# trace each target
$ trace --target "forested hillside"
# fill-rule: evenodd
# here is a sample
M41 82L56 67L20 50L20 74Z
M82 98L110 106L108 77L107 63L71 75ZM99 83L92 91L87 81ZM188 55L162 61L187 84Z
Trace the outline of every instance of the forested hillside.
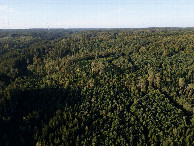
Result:
M30 30L0 30L0 145L4 146L9 145L74 145L177 145L194 145L194 106L194 96L193 92L194 86L193 80L194 62L194 28L150 28L148 29L111 29L83 30L75 29L67 30L63 29L39 30L34 29Z

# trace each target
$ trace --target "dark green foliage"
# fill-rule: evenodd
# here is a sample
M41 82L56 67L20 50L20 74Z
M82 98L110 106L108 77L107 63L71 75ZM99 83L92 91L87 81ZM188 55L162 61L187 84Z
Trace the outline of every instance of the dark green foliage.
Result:
M188 28L183 29L175 28L151 28L149 29L138 29L84 30L75 29L69 30L0 30L0 145L115 145L193 145L194 120L193 113L193 91L194 85L193 81L194 57L194 28Z

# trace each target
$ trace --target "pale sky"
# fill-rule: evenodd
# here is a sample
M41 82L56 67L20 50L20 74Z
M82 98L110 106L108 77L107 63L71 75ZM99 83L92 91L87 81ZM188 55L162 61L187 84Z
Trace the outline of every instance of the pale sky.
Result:
M0 29L7 28L15 29L22 28L88 28L125 28L160 27L194 27L194 0L0 0Z

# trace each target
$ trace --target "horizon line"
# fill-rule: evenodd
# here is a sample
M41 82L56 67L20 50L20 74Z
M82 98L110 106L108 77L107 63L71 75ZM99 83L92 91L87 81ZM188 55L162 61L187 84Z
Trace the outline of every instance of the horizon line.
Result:
M160 26L162 27L79 27L61 28L62 27L56 28L58 27L54 28L56 27L50 28L42 27L38 28L40 27L35 28L37 27L33 28L0 28L0 30L16 30L20 29L23 30L38 29L43 29L48 30L52 29L50 30L55 29L142 29L157 28L194 28L194 26L192 27L187 26L189 27L177 27L179 26L175 27L172 27L168 26L170 27L166 26L167 27Z

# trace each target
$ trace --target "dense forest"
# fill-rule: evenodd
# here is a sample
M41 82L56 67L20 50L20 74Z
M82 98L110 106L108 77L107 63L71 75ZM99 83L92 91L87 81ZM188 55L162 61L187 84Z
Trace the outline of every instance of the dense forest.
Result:
M124 145L194 145L194 96L193 92L194 86L193 80L194 62L194 28L148 28L146 29L57 29L0 30L0 145L4 146L8 145L34 145L38 146L43 145Z

